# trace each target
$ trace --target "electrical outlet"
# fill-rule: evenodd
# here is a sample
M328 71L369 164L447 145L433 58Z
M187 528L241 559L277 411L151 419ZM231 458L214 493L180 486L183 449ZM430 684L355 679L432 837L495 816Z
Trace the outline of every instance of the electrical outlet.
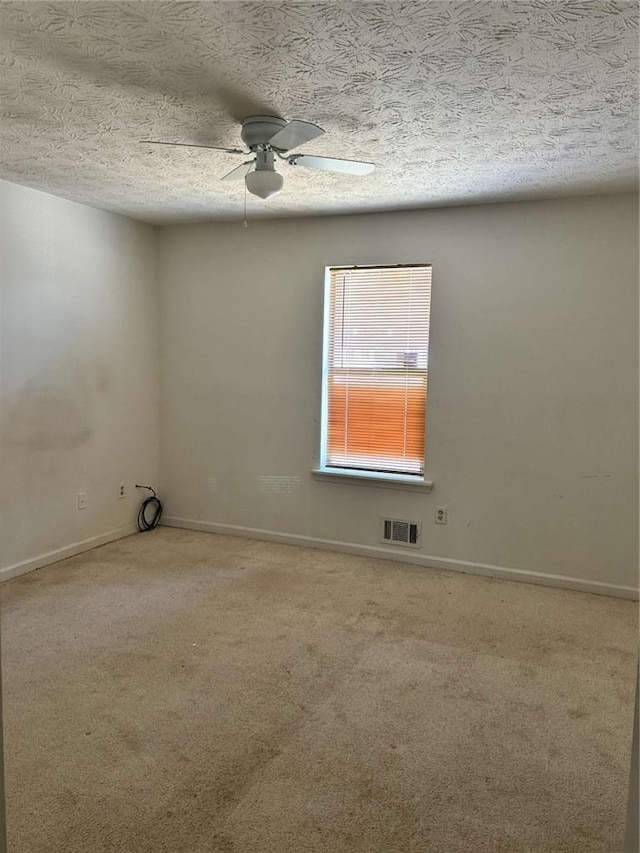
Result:
M435 523L440 524L447 524L448 518L448 511L446 506L436 507L435 514Z
M124 482L120 482L118 488L118 499L122 499L126 497L126 491L125 484Z
M79 492L77 495L77 509L78 511L86 509L86 492Z

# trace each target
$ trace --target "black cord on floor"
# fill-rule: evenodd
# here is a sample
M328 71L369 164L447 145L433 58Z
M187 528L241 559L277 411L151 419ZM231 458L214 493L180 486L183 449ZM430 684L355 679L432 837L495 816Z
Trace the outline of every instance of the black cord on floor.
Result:
M159 524L162 514L163 509L160 500L157 498L155 490L151 487L136 484L135 488L146 489L150 491L152 495L144 500L139 510L137 522L140 532L145 532L153 529ZM147 511L149 507L154 507L154 512L152 518L147 518Z

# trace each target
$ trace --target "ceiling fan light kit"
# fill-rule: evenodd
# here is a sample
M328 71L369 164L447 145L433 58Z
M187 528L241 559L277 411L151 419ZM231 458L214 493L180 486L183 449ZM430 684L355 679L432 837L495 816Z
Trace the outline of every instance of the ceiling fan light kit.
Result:
M248 150L232 149L198 145L191 146L187 143L174 143L156 140L143 140L147 144L175 145L185 147L209 148L245 156L253 154L254 158L247 161L222 177L221 180L235 180L244 178L247 191L262 199L267 199L280 192L283 186L283 177L275 169L275 156L292 166L302 166L312 169L357 175L366 175L375 169L375 164L343 159L301 154L287 154L292 148L300 146L324 134L325 130L314 124L300 120L289 121L273 116L256 115L245 118L242 124L241 137Z
M275 195L281 191L284 182L282 175L276 172L274 165L274 155L272 151L260 149L256 153L255 169L248 172L245 177L246 190L262 199L267 199Z

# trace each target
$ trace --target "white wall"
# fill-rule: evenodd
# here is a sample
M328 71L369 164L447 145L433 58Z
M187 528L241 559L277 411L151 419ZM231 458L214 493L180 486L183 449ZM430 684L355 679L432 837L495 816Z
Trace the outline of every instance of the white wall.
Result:
M157 234L152 227L16 185L0 181L0 345L1 454L0 459L0 556L4 577L68 554L76 543L95 544L131 531L141 495L132 488L136 482L158 481L158 343ZM77 492L86 491L87 509L77 511ZM125 481L128 494L124 500L117 499L118 482Z
M177 523L222 530L233 526L378 547L378 514L423 520L423 544L415 559L446 558L491 573L493 566L604 584L602 592L637 586L638 254L638 196L625 195L346 217L252 222L246 230L238 223L175 226L162 229L160 250L162 375L161 450L165 511ZM434 263L429 399L427 423L427 474L435 483L432 495L315 481L308 472L317 459L324 265L423 262ZM449 506L449 525L437 527L432 520L436 505Z

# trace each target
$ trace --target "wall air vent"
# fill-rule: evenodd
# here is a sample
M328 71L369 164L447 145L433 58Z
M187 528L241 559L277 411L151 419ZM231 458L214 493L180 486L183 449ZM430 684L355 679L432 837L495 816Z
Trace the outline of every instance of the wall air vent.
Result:
M420 529L421 525L417 522L391 518L380 518L380 525L381 529L380 536L381 541L387 543L412 547L420 547Z

